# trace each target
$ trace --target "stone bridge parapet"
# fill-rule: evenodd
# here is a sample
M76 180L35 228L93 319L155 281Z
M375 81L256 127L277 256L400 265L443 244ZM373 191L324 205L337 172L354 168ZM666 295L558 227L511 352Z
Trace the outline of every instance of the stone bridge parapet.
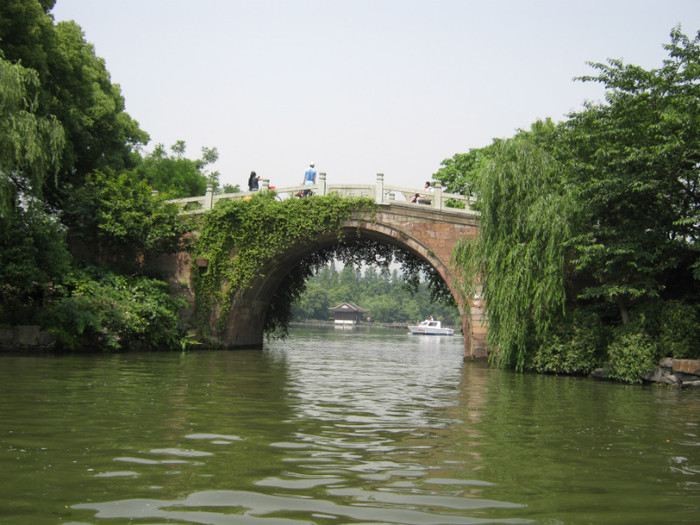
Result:
M311 190L314 195L324 195L335 194L345 197L363 197L372 199L378 204L391 204L404 205L414 208L428 208L441 211L462 213L473 216L479 215L470 208L475 199L458 194L444 192L439 181L435 181L429 190L385 185L383 173L377 174L375 184L327 184L326 173L320 173L317 184L309 186L302 185L279 188L270 188L268 179L263 179L261 191L275 190L280 199L289 198L297 195L300 191ZM208 185L206 195L173 200L169 201L180 205L183 214L201 214L212 208L219 200L234 199L244 199L251 196L253 192L243 192L224 194L215 194L212 185ZM411 201L417 194L418 198L415 202Z

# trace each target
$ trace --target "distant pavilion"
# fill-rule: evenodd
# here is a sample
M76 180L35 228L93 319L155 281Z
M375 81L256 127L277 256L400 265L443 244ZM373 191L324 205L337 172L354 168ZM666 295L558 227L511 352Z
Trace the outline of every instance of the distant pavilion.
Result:
M360 323L363 319L363 314L369 311L349 302L345 302L333 308L329 308L330 311L334 313L334 323L337 325L355 325Z

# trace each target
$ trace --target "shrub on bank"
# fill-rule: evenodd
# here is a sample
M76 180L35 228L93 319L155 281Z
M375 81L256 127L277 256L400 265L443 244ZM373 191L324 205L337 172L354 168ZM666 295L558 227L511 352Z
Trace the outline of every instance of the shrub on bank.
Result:
M598 315L592 312L577 309L554 330L552 330L534 356L531 368L537 372L573 375L586 375L604 363L606 334Z
M655 367L661 358L668 357L679 359L700 359L700 306L675 300L667 301L655 300L641 304L632 312L630 324L616 326L608 324L596 312L581 308L570 313L557 324L542 338L542 342L534 353L528 368L536 372L572 375L586 375L598 368L604 368L606 377L630 383L640 383L644 375Z
M665 303L659 317L659 326L658 343L660 351L665 356L681 359L700 359L700 305L694 304L685 304L678 301L670 301Z
M609 362L608 367L608 377L629 383L641 383L644 375L652 371L659 362L658 345L646 333L635 333L626 328L617 331L608 349Z
M165 350L179 348L182 335L178 327L178 310L181 305L168 295L168 285L161 281L144 277L131 277L93 269L89 272L78 272L68 281L66 295L49 306L42 314L41 324L56 335L58 347L64 350L77 350L81 349L109 351L137 349L152 350Z
M675 300L666 301L654 300L640 305L632 314L630 323L612 329L612 341L608 348L607 377L631 383L641 383L644 375L654 369L664 356L679 359L700 359L700 325L699 306Z

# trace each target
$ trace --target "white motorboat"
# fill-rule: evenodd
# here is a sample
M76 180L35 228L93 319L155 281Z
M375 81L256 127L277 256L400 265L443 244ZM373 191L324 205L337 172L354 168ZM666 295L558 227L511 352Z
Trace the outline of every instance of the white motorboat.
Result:
M446 335L450 336L454 334L454 330L452 328L442 327L441 322L435 320L429 319L419 323L418 325L409 325L408 328L411 334L422 335Z

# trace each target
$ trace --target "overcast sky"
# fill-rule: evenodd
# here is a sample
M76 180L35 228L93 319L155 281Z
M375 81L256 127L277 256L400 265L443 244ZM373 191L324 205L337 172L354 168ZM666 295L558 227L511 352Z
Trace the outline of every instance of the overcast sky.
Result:
M601 86L573 81L574 77L594 72L586 63L615 58L650 69L662 65L671 29L678 24L691 37L700 29L700 0L473 1L454 0L57 0L53 13L56 21L75 19L106 64L114 83L120 84L128 113L152 136L147 151L160 142L169 147L177 140L185 140L189 158L200 158L202 146L217 148L221 157L212 169L219 171L221 182L244 186L251 169L278 187L300 184L309 160L333 183L373 183L377 172L384 173L387 185L422 187L445 159L511 135L546 116L559 121L585 101L602 99Z

